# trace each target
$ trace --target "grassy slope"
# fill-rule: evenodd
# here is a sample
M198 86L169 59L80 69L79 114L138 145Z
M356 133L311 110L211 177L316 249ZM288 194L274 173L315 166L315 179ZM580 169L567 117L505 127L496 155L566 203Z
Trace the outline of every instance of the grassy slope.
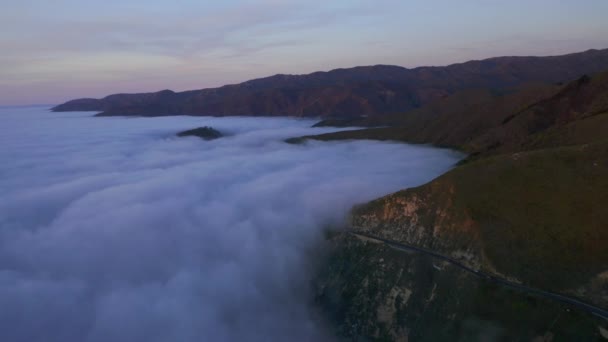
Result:
M450 126L449 115L465 115L465 110L435 113L431 124L425 123L412 129L394 127L342 132L314 137L321 140L369 138L440 144L459 148L474 154L467 162L427 184L390 195L354 209L353 222L376 230L382 237L410 243L419 241L421 246L449 254L450 250L474 251L484 270L519 280L528 285L576 296L602 307L608 307L608 278L599 275L608 271L608 164L608 72L588 80L583 79L539 96L532 104L509 102L508 96L522 99L521 94L511 94L489 102L508 104L510 111L500 109L483 117L481 110L470 117L452 117L456 124ZM341 237L333 240L334 249L329 263L331 270L321 277L324 281L320 302L339 311L332 319L337 322L342 336L364 336L379 340L391 340L406 336L411 340L477 340L488 331L497 334L497 340L523 340L551 332L555 340L594 340L598 338L598 325L606 325L592 317L572 311L565 311L553 302L534 298L474 279L444 267L442 271L427 263L425 267L412 265L417 256L408 254L397 254L385 247ZM412 291L406 306L402 298L389 305L396 309L387 324L379 314L393 298L391 284L404 293ZM478 133L465 137L480 128Z
M456 148L466 150L466 144L490 129L499 125L506 118L513 113L525 109L540 99L552 95L560 88L556 86L529 84L521 87L516 90L506 94L497 95L487 90L469 90L461 91L451 96L422 108L411 111L405 114L389 116L382 122L372 121L364 119L354 123L364 125L372 123L391 127L372 128L350 131L331 133L294 139L289 142L300 142L306 139L328 140L362 139L402 141L412 143L429 143L438 146Z
M608 212L603 208L608 199L608 143L598 145L551 149L511 155L503 155L474 162L456 169L437 181L450 183L455 187L454 198L457 207L464 208L468 211L480 230L485 249L485 254L501 273L512 275L529 283L545 288L560 289L575 287L588 281L593 276L608 269Z
M595 131L584 128L589 126L589 120L608 112L608 73L602 73L590 78L586 76L568 84L555 94L522 111L514 112L500 124L479 135L466 145L467 150L477 151L481 156L537 148L545 148L591 142L603 139L605 135L600 131ZM542 142L542 136L546 136L550 131L552 138ZM592 120L601 125L604 119ZM531 140L536 140L535 145Z
M532 150L544 148L549 148L552 146L568 146L585 144L595 142L604 142L608 141L608 135L606 130L608 126L608 111L589 117L582 120L578 120L562 126L550 128L545 131L535 134L527 138L519 147L523 150Z
M304 142L307 138L325 141L355 139L390 140L414 143L427 143L439 146L459 149L479 157L530 149L554 147L595 141L604 135L600 128L595 128L588 122L581 122L608 112L608 72L595 75L591 78L585 77L561 87L537 85L529 85L521 87L511 93L503 95L494 95L486 91L463 91L441 101L390 119L387 123L392 127L364 129L288 139L293 143ZM598 123L603 124L603 119L598 119Z
M527 283L556 290L570 289L589 283L592 276L608 269L608 212L603 208L608 201L608 99L608 72L589 79L582 79L567 85L547 99L514 114L494 128L479 136L474 144L469 144L468 149L480 153L477 157L424 186L401 193L405 202L412 196L427 196L427 201L452 211L452 217L463 217L462 213L473 221L484 248L483 253L499 272L522 279ZM395 133L400 128L390 128ZM394 194L389 200L396 201ZM459 226L452 221L451 226Z
M405 213L407 204L422 199L427 205L415 207L417 225L451 240L446 243L456 248L463 244L476 244L482 248L478 253L487 259L488 266L503 274L518 278L528 284L559 291L572 289L589 282L592 277L603 271L608 271L608 212L604 207L608 200L608 143L594 144L501 155L474 161L458 167L429 183L419 187L405 190L358 207L353 214L359 217L373 216L387 221L386 210ZM458 230L464 233L466 228L467 239L459 239ZM406 238L395 234L397 240Z

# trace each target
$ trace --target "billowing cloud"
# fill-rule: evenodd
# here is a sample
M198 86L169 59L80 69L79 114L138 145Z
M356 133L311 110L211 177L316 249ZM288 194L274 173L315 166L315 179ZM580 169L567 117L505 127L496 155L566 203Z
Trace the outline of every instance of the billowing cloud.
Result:
M0 116L0 164L0 301L0 341L270 341L330 339L311 305L310 279L323 250L323 229L329 225L340 225L350 206L405 187L424 183L447 169L459 158L454 153L427 147L365 141L292 145L281 142L286 137L325 131L307 128L311 121L284 119L170 117L166 118L94 118L82 113L49 113L40 109L2 109ZM208 124L228 134L226 138L211 141L173 137L177 131Z

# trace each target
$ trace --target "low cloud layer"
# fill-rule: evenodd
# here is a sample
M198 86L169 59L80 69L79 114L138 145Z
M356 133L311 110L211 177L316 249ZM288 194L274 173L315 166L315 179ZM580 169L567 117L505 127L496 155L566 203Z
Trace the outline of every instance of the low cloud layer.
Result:
M311 143L300 146L284 144L282 138L326 131L308 128L312 122L288 119L171 117L167 118L93 118L81 113L49 113L40 108L0 109L0 193L0 341L247 341L321 340L329 338L310 306L309 281L323 244L322 231L327 225L340 223L352 205L391 192L427 181L448 169L459 157L452 152L417 146L372 142ZM173 137L178 130L209 125L231 135L214 141Z

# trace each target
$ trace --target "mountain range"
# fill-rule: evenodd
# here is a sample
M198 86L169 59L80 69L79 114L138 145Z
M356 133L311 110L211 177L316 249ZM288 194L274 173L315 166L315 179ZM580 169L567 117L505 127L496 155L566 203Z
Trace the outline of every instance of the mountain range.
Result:
M375 117L405 112L425 105L467 89L486 89L499 93L509 92L513 87L528 83L557 83L571 80L583 74L599 72L608 69L608 49L588 51L560 56L540 57L501 57L450 65L443 67L421 67L412 69L396 66L381 65L332 70L328 72L317 72L306 75L277 75L217 88L177 92L167 90L151 93L129 94L114 94L101 99L77 99L54 107L53 111L100 111L99 116L122 115L156 116L165 115L207 115L219 116L234 115L257 116L337 117L354 118L364 116Z
M464 91L426 106L383 120L388 127L371 128L290 139L293 143L305 143L309 139L323 140L368 139L426 143L458 149L468 154L467 158L452 170L427 184L395 193L355 208L347 231L338 231L330 240L333 252L318 281L318 300L338 327L338 334L350 338L362 336L378 340L575 340L603 340L608 338L606 321L584 306L589 304L606 314L608 307L608 216L605 207L608 197L608 71L579 77L562 85L521 86L509 93L496 95L483 90ZM398 251L396 245L429 252L417 253ZM561 296L567 296L570 302L560 301Z
M349 340L444 341L549 341L608 340L608 205L608 49L550 57L501 57L441 67L404 68L393 66L371 66L302 75L278 75L219 88L175 93L170 90L146 94L119 94L100 99L79 99L57 106L54 111L99 111L99 115L274 115L324 117L316 126L372 126L367 128L287 139L291 143L306 143L310 139L326 141L361 139L398 141L446 147L464 152L468 156L449 172L422 186L403 190L353 208L348 226L327 231L329 252L314 281L317 304L333 325L336 335Z

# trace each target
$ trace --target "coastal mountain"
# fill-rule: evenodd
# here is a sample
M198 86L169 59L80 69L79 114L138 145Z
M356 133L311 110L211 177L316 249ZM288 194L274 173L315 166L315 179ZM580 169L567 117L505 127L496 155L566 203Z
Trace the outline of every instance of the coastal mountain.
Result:
M443 67L422 67L411 69L395 66L380 65L319 72L306 75L278 75L217 88L178 92L168 90L152 93L111 95L101 99L77 99L54 107L53 111L99 111L101 116L120 115L159 116L164 115L209 115L220 116L231 115L264 116L333 117L354 118L363 116L378 117L405 112L426 105L464 90L483 89L495 93L509 92L512 88L528 83L540 83L549 84L573 80L583 74L596 73L608 68L608 49L588 51L560 56L540 57L501 57L450 65Z
M576 80L560 86L554 85L526 85L515 88L509 93L496 95L486 90L471 90L459 92L449 97L423 107L395 116L387 116L374 122L388 127L353 130L292 139L292 143L308 139L325 140L365 139L402 141L412 143L422 143L457 149L466 152L472 157L488 156L495 154L579 144L600 140L604 137L606 120L605 114L608 110L608 72L601 72L591 76L583 75ZM352 125L366 125L372 123L368 118L346 121Z
M579 341L608 339L608 217L605 207L608 196L608 50L591 50L581 53L552 57L503 57L442 67L405 68L389 66L360 67L299 76L281 75L213 89L176 93L168 90L149 94L120 94L101 99L80 99L55 107L54 111L81 110L101 111L100 115L281 115L326 117L316 126L382 126L288 139L289 143L304 143L311 139L326 141L358 139L386 140L435 145L461 151L468 156L447 173L426 184L391 194L353 208L347 228L327 231L329 252L314 281L317 303L340 337L350 340L405 341Z
M317 282L318 301L336 325L338 335L354 339L364 337L377 340L543 340L603 340L608 337L606 320L608 312L608 216L603 208L608 198L608 71L579 78L562 86L521 88L509 94L492 96L462 94L405 114L400 126L341 132L297 139L299 143L306 140L376 139L441 144L469 153L469 157L454 169L427 184L395 193L354 208L348 230L337 232L331 238L332 253ZM422 114L429 116L426 121L418 122ZM406 122L417 125L412 129Z

